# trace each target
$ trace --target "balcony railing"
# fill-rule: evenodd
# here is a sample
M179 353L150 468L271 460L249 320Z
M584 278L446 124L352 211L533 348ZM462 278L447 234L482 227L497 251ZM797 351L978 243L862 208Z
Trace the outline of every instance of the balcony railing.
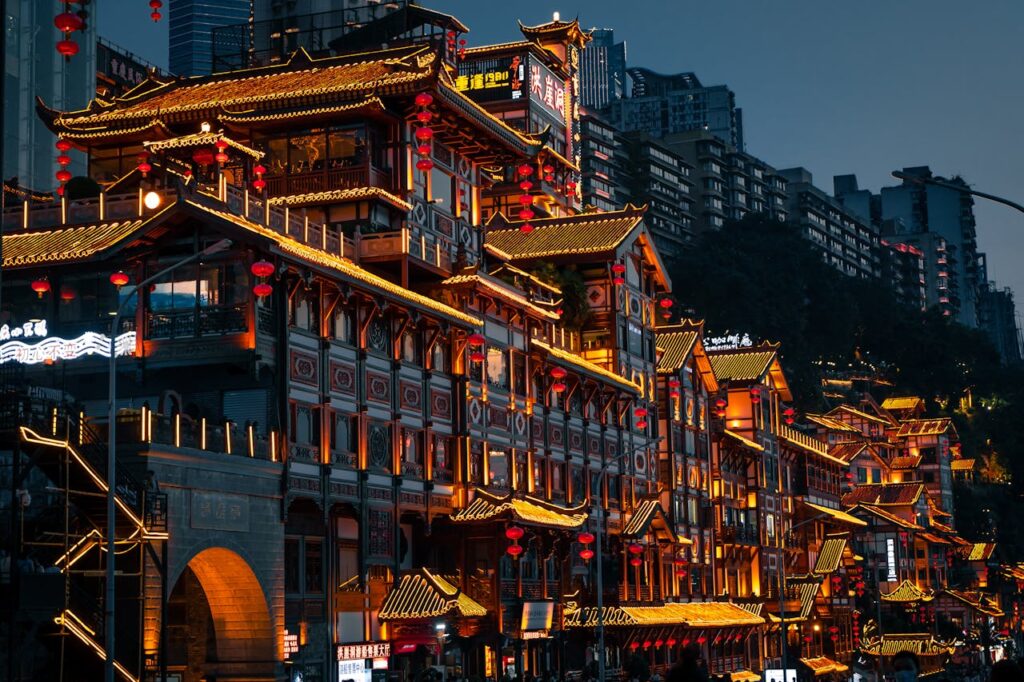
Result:
M149 209L144 208L140 192L111 195L102 192L96 197L74 200L62 198L58 201L32 202L26 201L16 205L8 205L3 212L3 230L8 233L17 230L92 223L103 221L121 221L142 217ZM162 196L161 207L176 200L178 194L175 188L161 188L154 190Z
M756 527L745 525L739 526L724 526L719 533L719 537L723 542L728 543L746 545L755 545L759 544L759 539Z
M450 272L452 264L451 244L437 236L424 233L417 229L405 227L401 230L359 235L358 242L358 258L375 258L402 255L408 255L420 261Z
M235 306L215 307L201 307L197 313L194 309L149 312L147 316L147 339L193 338L197 336L218 335L247 332L248 328L244 303Z
M377 187L392 191L391 172L368 165L352 167L339 168L295 174L271 176L267 178L267 188L269 196L281 196L298 195L344 189L352 189L362 187Z

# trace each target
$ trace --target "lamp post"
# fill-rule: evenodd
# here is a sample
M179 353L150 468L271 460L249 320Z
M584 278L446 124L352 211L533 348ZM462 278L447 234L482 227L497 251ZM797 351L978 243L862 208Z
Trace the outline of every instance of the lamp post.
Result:
M994 195L972 189L966 185L962 185L934 178L917 176L900 171L892 171L891 175L896 178L919 185L932 185L949 189L963 193L973 195L1003 204L1024 213L1024 206L1013 201Z
M597 507L598 515L598 526L595 541L595 557L597 564L597 573L596 577L597 589L597 614L598 622L597 626L598 646L598 682L604 682L606 666L605 653L605 634L603 604L603 560L604 506L603 483L611 463L618 463L628 456L632 456L637 451L654 446L664 440L664 435L657 438L648 441L643 445L635 448L628 453L624 453L604 463L599 470L598 483L598 503Z
M142 288L181 267L204 257L218 253L228 248L232 243L230 239L222 239L202 250L181 260L145 279L131 288L119 303L112 317L110 328L108 374L108 441L107 464L107 538L106 585L104 611L105 637L105 655L104 676L105 682L115 682L115 671L114 664L116 635L115 622L115 564L116 520L115 516L116 476L116 344L118 326L124 307Z
M438 660L440 664L442 677L441 682L446 682L445 642L446 640L446 624L443 622L438 622L435 627L438 643Z

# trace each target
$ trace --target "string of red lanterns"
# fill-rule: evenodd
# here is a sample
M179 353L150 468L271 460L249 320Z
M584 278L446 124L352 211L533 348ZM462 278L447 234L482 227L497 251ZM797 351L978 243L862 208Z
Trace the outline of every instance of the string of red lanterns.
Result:
M79 45L71 39L72 32L84 30L85 26L84 16L85 10L80 10L77 14L71 11L71 0L62 0L63 11L54 17L54 25L63 35L62 39L56 43L56 51L68 61L79 52Z
M469 356L470 361L476 363L483 363L485 356L482 349L483 349L486 339L481 333L474 333L467 338L467 342L471 350Z
M595 555L594 551L587 546L595 541L596 537L592 533L585 531L578 533L577 541L585 547L579 551L579 555L584 561L588 561L594 557Z
M553 367L550 371L550 375L554 381L551 385L551 389L556 393L561 393L565 391L567 387L563 380L564 380L567 375L567 371L561 367Z
M256 177L252 182L253 186L258 192L262 192L266 186L266 182L263 177L267 171L266 167L261 164L258 164L252 168L253 172Z
M264 298L268 296L273 292L273 286L266 281L275 271L274 265L268 261L260 260L255 262L251 265L250 270L253 275L261 280L253 287L253 291L256 296L260 298Z
M622 263L615 262L611 265L612 279L613 285L620 286L626 282L623 276L626 270L626 266Z
M524 551L523 546L519 544L519 540L525 535L525 531L520 527L512 525L505 529L505 537L512 542L505 550L512 557L517 559Z
M527 234L533 231L534 227L529 221L534 218L535 213L531 207L533 202L533 198L529 193L533 186L533 182L528 178L533 174L534 168L528 163L523 163L517 167L517 173L520 178L519 186L523 193L519 198L519 202L521 206L518 217L525 222L519 227L522 233Z
M160 10L163 4L162 0L149 0L149 6L151 10L150 18L155 22L159 22L162 16L159 10Z
M416 151L420 158L414 163L417 169L425 173L433 169L434 164L431 158L434 133L433 129L428 125L433 119L433 113L427 109L433 102L433 96L427 92L421 92L416 95L414 102L419 109L416 115L416 119L422 125L414 131L414 137L417 141Z

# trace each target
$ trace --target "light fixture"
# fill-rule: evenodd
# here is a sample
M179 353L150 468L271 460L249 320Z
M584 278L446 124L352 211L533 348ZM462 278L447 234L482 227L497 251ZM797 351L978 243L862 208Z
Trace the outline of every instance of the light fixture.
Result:
M161 195L157 192L151 190L144 195L143 202L146 208L153 210L157 209L160 205L162 201Z
M201 127L201 132L206 133L207 133L211 132L211 125L208 121L203 121L201 124L200 129Z

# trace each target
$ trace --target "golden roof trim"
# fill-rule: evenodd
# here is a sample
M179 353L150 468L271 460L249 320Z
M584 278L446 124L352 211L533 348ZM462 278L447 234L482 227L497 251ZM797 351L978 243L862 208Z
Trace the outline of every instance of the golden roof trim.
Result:
M934 595L922 590L905 578L895 589L886 594L880 594L879 597L883 602L898 603L929 602L934 599Z
M568 364L576 368L605 379L609 379L620 387L635 393L642 393L639 385L588 360L575 354L550 345L535 338L530 338L531 344L538 347L557 360Z
M605 625L613 627L627 627L673 625L692 628L729 627L742 627L763 625L765 619L732 602L678 602L655 606L605 606L602 611ZM565 604L564 622L565 628L592 628L597 624L599 612L596 607L579 607L575 602Z
M446 579L426 568L422 568L402 576L398 584L386 596L377 616L382 621L397 620L420 620L452 616L468 618L487 616L487 610Z
M161 151L165 149L187 148L188 147L213 145L218 141L223 141L230 147L243 153L256 160L262 159L264 152L255 149L229 138L221 132L199 132L151 142L142 142L151 151Z
M362 187L345 188L289 195L279 195L268 199L269 205L294 206L315 203L329 203L335 201L347 201L365 199L381 199L404 211L412 211L413 205L381 187L372 186Z
M522 293L502 280L477 272L478 273L454 275L442 281L440 285L450 287L468 285L479 287L492 293L515 305L519 305L550 321L558 321L561 317L553 311L542 307L529 299Z
M530 496L517 496L513 493L501 496L482 489L477 489L473 500L464 508L451 515L451 521L458 523L469 523L486 521L507 515L512 519L528 524L568 530L579 529L589 516L586 503L570 508L564 507Z
M836 520L856 526L867 526L866 522L838 509L822 506L802 500L804 505L822 514L826 514Z

